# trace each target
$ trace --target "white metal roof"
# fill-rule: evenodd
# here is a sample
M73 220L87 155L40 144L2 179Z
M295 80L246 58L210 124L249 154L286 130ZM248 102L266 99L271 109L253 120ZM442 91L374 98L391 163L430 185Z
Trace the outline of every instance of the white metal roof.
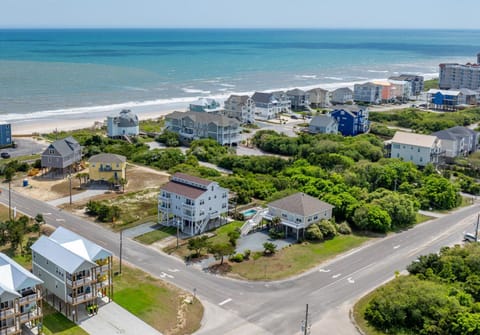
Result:
M44 282L38 278L3 253L0 253L0 297L3 299L11 299L22 296L17 292L23 289L35 286Z
M435 136L427 135L412 133L397 131L391 141L393 143L417 146L420 147L426 147L430 148L434 146L435 142L439 139Z
M426 93L431 94L441 93L442 95L457 96L461 94L462 94L462 92L454 90L445 90L435 89L431 89Z

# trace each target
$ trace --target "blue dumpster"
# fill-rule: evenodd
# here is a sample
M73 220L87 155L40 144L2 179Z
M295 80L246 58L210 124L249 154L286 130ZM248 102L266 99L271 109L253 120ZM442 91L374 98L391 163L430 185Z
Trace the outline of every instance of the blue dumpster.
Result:
M29 186L28 185L28 179L24 179L23 182L23 187Z

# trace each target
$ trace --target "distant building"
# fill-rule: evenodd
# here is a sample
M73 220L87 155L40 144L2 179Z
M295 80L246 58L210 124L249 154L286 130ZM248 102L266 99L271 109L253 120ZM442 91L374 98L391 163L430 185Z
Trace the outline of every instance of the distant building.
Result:
M398 76L393 76L387 79L394 81L405 81L409 83L410 83L410 88L409 97L416 97L420 95L423 91L424 89L424 78L423 76L407 74L402 74Z
M106 153L103 153L92 156L88 161L89 165L89 179L92 181L102 181L109 182L112 180L118 181L121 179L126 179L126 157L121 155Z
M249 123L254 123L255 113L255 102L247 95L231 95L225 102L225 114L227 117L234 118L244 124Z
M321 88L315 88L308 91L310 104L314 108L321 108L326 107L330 105L330 95L329 91Z
M137 115L130 110L122 110L118 116L107 116L107 133L108 137L113 138L120 138L126 136L138 136L139 132L139 120Z
M318 133L337 134L338 130L338 121L333 117L329 115L318 115L313 117L309 125L308 130L309 132L314 134Z
M363 84L354 84L354 93L353 100L356 102L370 103L373 104L380 103L382 100L382 94L383 86L372 82L368 82Z
M461 105L473 105L471 106L477 105L479 101L480 91L477 91L465 88L462 88L458 90L461 92L460 101L459 101Z
M32 334L37 331L37 327L42 321L43 316L42 309L42 298L41 287L43 281L28 271L9 257L0 252L0 334Z
M181 173L175 173L169 182L161 187L158 199L158 222L163 225L178 226L181 231L191 236L201 234L208 228L209 224L223 224L222 215L228 212L228 190L219 186L217 182Z
M255 113L259 118L268 119L276 118L279 113L286 112L290 110L291 103L285 93L281 92L264 93L262 92L255 92L252 97L255 104Z
M3 147L11 146L12 144L11 125L10 123L1 122L0 120L0 148Z
M336 119L338 123L338 131L344 136L354 136L359 134L368 132L370 124L368 117L368 109L353 106L349 108L345 107L334 110L330 113L332 117Z
M286 94L291 103L291 109L296 111L300 110L304 110L308 109L310 104L309 99L309 93L306 92L297 88L296 89L290 90L286 92Z
M303 193L297 193L272 202L268 204L268 212L264 216L265 219L270 221L277 217L281 219L280 224L284 226L286 234L295 236L297 240L301 237L304 238L305 230L311 225L319 222L324 219L330 219L332 215L333 206L316 198Z
M62 306L61 310L67 317L71 317L77 323L79 313L78 307L85 309L87 305L92 304L98 305L98 300L104 297L113 298L113 288L112 253L98 245L62 227L58 227L49 237L41 236L32 246L32 272L44 281L45 295L46 300L54 296L56 297L55 302Z
M202 98L194 102L189 105L189 111L194 112L219 113L222 109L220 105L216 100L208 98Z
M462 95L461 91L455 90L448 90L430 89L427 93L427 107L440 110L451 111L456 111L461 104L462 100Z
M469 63L464 65L456 63L444 63L439 65L440 70L439 81L439 89L455 89L466 88L474 90L480 89L480 64L478 54L477 56L477 64L471 64Z
M478 143L478 134L473 130L466 127L456 126L451 128L435 132L431 135L438 137L441 141L442 148L445 152L445 156L450 159L461 156L466 156L476 151Z
M63 174L76 169L76 164L80 162L82 158L82 149L80 145L73 137L69 136L69 137L56 141L50 144L41 155L41 166L45 169L52 169Z
M407 81L401 81L389 79L389 83L391 84L391 94L392 98L398 101L408 101L412 95L412 91L411 82Z
M441 145L441 140L435 136L403 132L397 131L391 141L389 141L391 145L391 158L400 158L407 162L412 162L416 165L421 166L425 166L429 163L437 164L441 163L444 152Z
M166 125L166 129L179 134L182 141L191 141L197 139L208 138L212 138L222 145L237 145L240 141L240 134L241 130L240 123L238 120L221 115L207 113L191 112L174 112L165 116Z
M345 104L353 101L353 92L350 88L346 87L342 87L344 88L339 88L331 92L331 96L330 100L332 104Z

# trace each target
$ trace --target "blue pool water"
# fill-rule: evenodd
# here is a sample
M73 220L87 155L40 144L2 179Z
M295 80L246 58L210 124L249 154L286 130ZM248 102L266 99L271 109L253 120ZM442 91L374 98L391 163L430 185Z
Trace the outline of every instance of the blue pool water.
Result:
M246 219L250 218L256 214L257 212L257 210L255 209L251 209L247 210L243 212L242 213Z

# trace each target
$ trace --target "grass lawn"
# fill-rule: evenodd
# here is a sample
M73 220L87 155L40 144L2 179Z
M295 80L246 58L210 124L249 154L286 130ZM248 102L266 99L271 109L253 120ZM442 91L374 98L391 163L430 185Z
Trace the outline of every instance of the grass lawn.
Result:
M9 219L8 211L8 207L3 205L0 205L0 221L5 221Z
M191 304L183 303L188 294L167 283L155 278L140 270L127 266L123 266L121 275L114 277L114 301L124 308L164 334L193 334L200 326L201 320L203 316L203 306L197 299ZM114 264L115 268L118 268L118 264Z
M370 326L363 316L368 304L371 300L376 294L376 291L372 291L372 292L361 298L355 305L353 311L353 316L355 321L365 335L385 335L385 333L381 332Z
M89 335L84 330L74 323L68 319L62 314L56 311L50 306L44 302L43 307L43 311L44 315L43 322L43 333L47 335Z
M417 212L416 215L416 224L419 224L425 222L429 220L434 219L434 217L428 216Z
M148 245L163 239L170 236L175 235L177 231L175 227L162 227L162 228L154 230L154 231L144 234L134 238L137 241L141 243L146 244Z
M306 271L326 260L346 251L355 248L370 239L368 237L352 235L338 235L334 239L318 243L304 243L292 245L277 252L272 256L261 257L257 259L251 256L250 260L239 263L231 263L231 270L230 275L250 280L277 280L286 278Z

